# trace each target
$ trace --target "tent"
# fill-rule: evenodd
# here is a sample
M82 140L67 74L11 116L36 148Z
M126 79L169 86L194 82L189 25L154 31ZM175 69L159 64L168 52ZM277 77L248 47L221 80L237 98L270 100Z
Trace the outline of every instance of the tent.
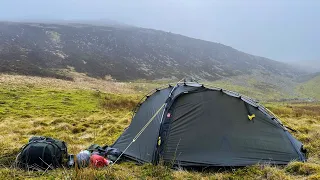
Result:
M130 125L117 140L112 146L122 151L122 156L141 163L150 163L157 164L160 160L165 163L171 163L175 165L186 166L244 166L258 163L285 164L293 160L302 161L306 160L302 143L297 140L289 133L287 129L273 114L253 100L234 92L217 88L212 88L206 87L195 82L181 82L174 86L170 86L162 89L157 89L151 94L146 96L137 107Z

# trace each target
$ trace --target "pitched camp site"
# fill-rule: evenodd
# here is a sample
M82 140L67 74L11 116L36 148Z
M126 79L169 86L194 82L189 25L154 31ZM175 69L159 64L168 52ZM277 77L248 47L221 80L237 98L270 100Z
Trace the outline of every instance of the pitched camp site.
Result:
M163 88L156 89L145 96L135 108L131 123L111 146L101 146L94 144L75 155L68 154L66 144L62 141L46 137L33 137L17 156L16 163L18 167L30 170L44 170L65 166L81 168L92 166L98 168L108 166L112 169L113 165L128 161L132 161L138 164L150 163L154 165L161 163L167 166L174 167L199 168L218 167L241 167L258 164L285 165L292 161L306 162L306 150L301 142L296 139L290 132L291 128L284 126L272 112L254 100L234 92L218 88L211 88L194 81L183 80L174 85L170 85Z
M304 153L303 145L293 137L277 118L272 115L262 106L250 99L233 92L220 89L208 88L195 82L185 82L162 89L158 89L146 98L138 107L130 125L114 144L113 147L122 151L124 157L128 158L135 161L152 163L157 164L159 160L181 166L245 166L259 163L286 164L293 160L304 161L306 160Z

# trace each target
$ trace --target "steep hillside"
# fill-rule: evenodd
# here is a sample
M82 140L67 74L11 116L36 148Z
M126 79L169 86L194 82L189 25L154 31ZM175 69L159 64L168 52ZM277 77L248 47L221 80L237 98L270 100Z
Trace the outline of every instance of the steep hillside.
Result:
M220 44L191 38L179 35L161 31L125 26L115 26L111 27L75 24L66 24L62 25L54 24L32 23L19 23L1 22L0 27L0 72L16 73L21 74L44 76L51 76L61 78L67 78L64 74L57 70L72 67L78 72L82 72L93 77L104 77L110 74L114 79L121 80L144 79L179 78L187 76L192 76L196 78L210 80L216 80L225 77L250 74L254 71L263 72L267 72L272 74L291 78L301 74L301 72L285 64L264 58L251 55L238 51L230 47Z

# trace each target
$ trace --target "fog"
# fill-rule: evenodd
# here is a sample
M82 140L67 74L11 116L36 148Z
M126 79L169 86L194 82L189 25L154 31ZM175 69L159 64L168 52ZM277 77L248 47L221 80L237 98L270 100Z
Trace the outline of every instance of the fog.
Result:
M10 21L77 20L97 20L108 19L131 25L148 28L163 30L205 40L222 43L248 53L286 62L312 64L317 62L320 67L320 1L312 0L307 1L285 0L251 0L231 1L225 0L221 1L207 0L163 0L159 1L143 0L118 0L116 1L102 0L10 0L10 1L0 0L0 20Z

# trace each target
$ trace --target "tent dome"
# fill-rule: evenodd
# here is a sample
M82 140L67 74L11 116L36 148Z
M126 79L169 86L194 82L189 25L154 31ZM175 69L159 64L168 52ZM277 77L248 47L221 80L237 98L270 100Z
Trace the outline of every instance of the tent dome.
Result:
M146 98L137 108L133 118L131 124L112 146L120 149L125 157L140 162L157 163L160 159L165 162L183 166L244 166L259 163L286 164L292 160L303 161L307 159L302 151L303 145L291 135L283 124L265 108L253 100L240 94L218 88L208 88L196 82L192 82L184 81L174 86L170 86L162 89L158 89Z

